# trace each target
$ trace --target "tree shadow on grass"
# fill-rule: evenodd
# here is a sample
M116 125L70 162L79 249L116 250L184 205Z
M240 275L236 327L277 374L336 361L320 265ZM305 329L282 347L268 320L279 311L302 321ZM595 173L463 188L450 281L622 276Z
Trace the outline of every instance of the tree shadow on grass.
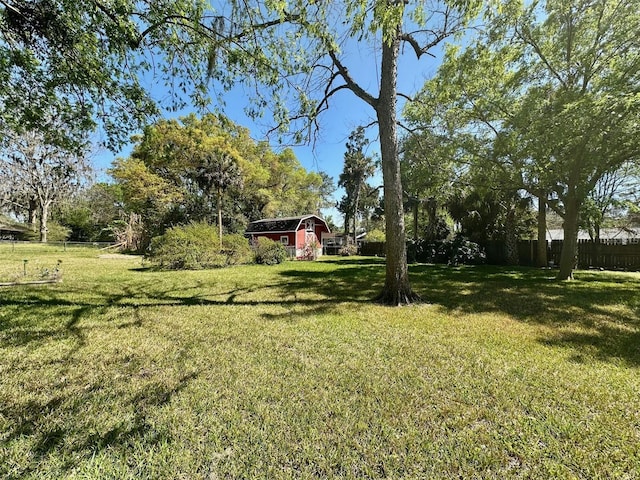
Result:
M576 359L597 358L601 360L622 360L633 366L640 366L640 278L636 276L603 272L578 271L575 280L570 282L556 282L552 271L527 268L516 268L485 266L477 267L453 267L420 265L411 267L412 283L415 289L421 293L426 301L439 305L451 312L472 313L504 313L519 321L551 327L549 336L539 339L544 344L576 349Z
M101 450L107 448L121 452L115 456L126 456L129 445L142 442L149 447L172 440L161 435L149 417L183 391L197 377L197 373L189 373L170 380L163 376L159 380L151 379L144 390L135 392L128 389L123 378L117 397L108 403L120 405L117 410L121 416L112 418L106 428L85 411L86 405L96 404L95 396L106 395L98 388L94 390L83 388L79 385L62 385L48 392L48 400L41 402L34 400L8 402L0 406L0 413L8 422L9 427L3 434L3 440L8 446L12 442L30 440L30 462L20 465L0 465L0 475L4 478L20 478L35 474L39 471L40 463L53 454L62 460L61 469L66 473L73 471L77 465Z
M78 349L84 345L83 330L101 327L83 325L82 320L91 316L99 316L114 307L132 309L134 319L116 327L121 328L141 327L143 323L141 312L147 307L168 306L247 306L262 309L253 313L270 320L295 321L300 318L335 312L345 303L368 303L382 289L385 274L384 259L369 258L331 258L316 262L290 262L272 270L272 274L257 280L249 276L236 283L222 279L218 282L208 274L185 281L178 272L171 272L169 281L158 272L156 277L118 286L97 286L88 294L79 285L75 289L66 286L55 291L32 290L26 293L0 298L0 306L11 308L17 317L12 321L0 322L0 332L4 344L16 346L46 342L53 336L68 336L75 339ZM502 313L522 322L551 326L552 336L542 340L547 343L590 350L601 358L622 358L634 365L640 365L640 296L640 280L639 276L600 272L579 271L574 282L557 283L553 278L554 272L540 269L478 266L411 265L410 272L412 286L425 302L438 305L448 312L465 313ZM37 320L39 316L51 316L51 312L58 312L59 322L44 324ZM255 270L263 275L270 267Z

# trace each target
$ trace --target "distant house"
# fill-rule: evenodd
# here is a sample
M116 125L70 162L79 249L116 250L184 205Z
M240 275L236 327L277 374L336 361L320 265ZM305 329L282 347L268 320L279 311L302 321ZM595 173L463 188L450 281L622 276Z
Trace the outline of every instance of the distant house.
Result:
M0 240L22 240L26 239L30 235L30 231L27 227L16 225L11 225L0 221Z
M604 228L600 230L600 240L613 244L629 244L640 243L640 228L631 228L627 229L615 228ZM547 241L560 240L564 239L564 229L549 229L547 232ZM578 240L591 240L588 232L581 229L578 233Z
M322 244L323 236L331 232L326 221L317 215L303 215L305 216L268 219L264 219L252 222L248 226L244 235L252 241L262 236L281 243L287 247L290 257L301 258L308 257L310 253L315 257L322 255Z

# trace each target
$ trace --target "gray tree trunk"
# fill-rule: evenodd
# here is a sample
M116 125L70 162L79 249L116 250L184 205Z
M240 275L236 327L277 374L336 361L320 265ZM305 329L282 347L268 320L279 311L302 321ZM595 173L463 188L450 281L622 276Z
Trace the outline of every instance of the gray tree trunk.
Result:
M50 202L42 202L40 210L41 210L40 227L40 242L47 243L48 239L48 219Z
M578 219L579 207L577 199L569 196L565 201L565 213L563 227L564 233L564 237L559 267L559 271L557 277L558 280L568 280L573 278L573 271L576 265L576 261L578 249Z
M222 191L221 187L217 187L217 218L219 238L219 247L221 251L223 247L222 238L223 234L222 227Z
M546 226L547 228L546 213L547 201L545 192L538 195L538 201L539 205L538 210L538 215L537 219L538 223L537 240L538 238L537 249L537 266L542 267L546 267L548 263L546 237Z
M386 235L386 276L383 290L376 299L382 303L389 305L409 304L420 298L411 289L408 274L406 244L402 190L398 150L396 109L397 105L397 64L400 42L398 34L391 42L383 42L382 53L382 65L380 94L376 107L377 118L379 127L384 189Z
M516 211L514 206L510 205L506 217L506 236L505 243L507 254L507 263L510 265L519 265L518 239L515 226L516 220Z
M38 204L36 198L30 198L28 204L29 202L28 211L28 222L31 226L32 231L36 234L37 228L37 220Z

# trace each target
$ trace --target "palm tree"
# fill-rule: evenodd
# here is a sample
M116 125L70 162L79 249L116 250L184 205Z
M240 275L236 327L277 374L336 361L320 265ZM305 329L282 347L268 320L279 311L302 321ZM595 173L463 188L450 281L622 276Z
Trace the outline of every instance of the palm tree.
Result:
M224 192L230 188L242 188L243 182L240 168L234 155L228 151L219 148L215 148L204 153L196 169L196 180L199 186L208 197L214 190L216 194L217 212L217 222L219 234L220 248L222 250L222 201Z

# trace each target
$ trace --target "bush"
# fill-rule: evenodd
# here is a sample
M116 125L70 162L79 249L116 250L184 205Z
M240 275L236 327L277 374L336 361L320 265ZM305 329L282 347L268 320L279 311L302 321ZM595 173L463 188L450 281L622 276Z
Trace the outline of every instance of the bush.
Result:
M306 243L303 249L302 254L300 258L304 260L316 260L318 252L318 249L320 249L320 244L317 242L310 242Z
M227 256L220 252L218 235L215 227L205 223L201 222L168 229L164 235L152 238L148 258L162 268L173 269L200 269L225 266L227 262Z
M385 242L386 238L385 232L379 229L374 229L366 233L368 234L365 236L367 242Z
M459 235L452 239L441 241L428 241L424 239L412 240L407 241L407 255L409 263L446 263L450 265L473 264L481 264L486 262L486 255L481 246Z
M358 249L356 245L352 244L348 244L341 247L339 251L339 254L343 256L350 256L357 255L358 251Z
M486 255L481 246L476 243L469 240L460 235L458 235L451 240L448 240L442 243L438 252L439 256L445 257L448 264L452 265L471 264L473 265L485 263L486 259Z
M47 242L64 242L70 237L71 231L70 229L54 221L47 221Z
M223 252L226 256L226 265L238 265L252 263L254 260L254 253L247 238L240 234L228 234L223 236L222 242L223 246Z
M254 248L256 263L260 264L271 265L282 263L288 258L288 255L285 247L279 242L274 241L265 237L259 237Z

